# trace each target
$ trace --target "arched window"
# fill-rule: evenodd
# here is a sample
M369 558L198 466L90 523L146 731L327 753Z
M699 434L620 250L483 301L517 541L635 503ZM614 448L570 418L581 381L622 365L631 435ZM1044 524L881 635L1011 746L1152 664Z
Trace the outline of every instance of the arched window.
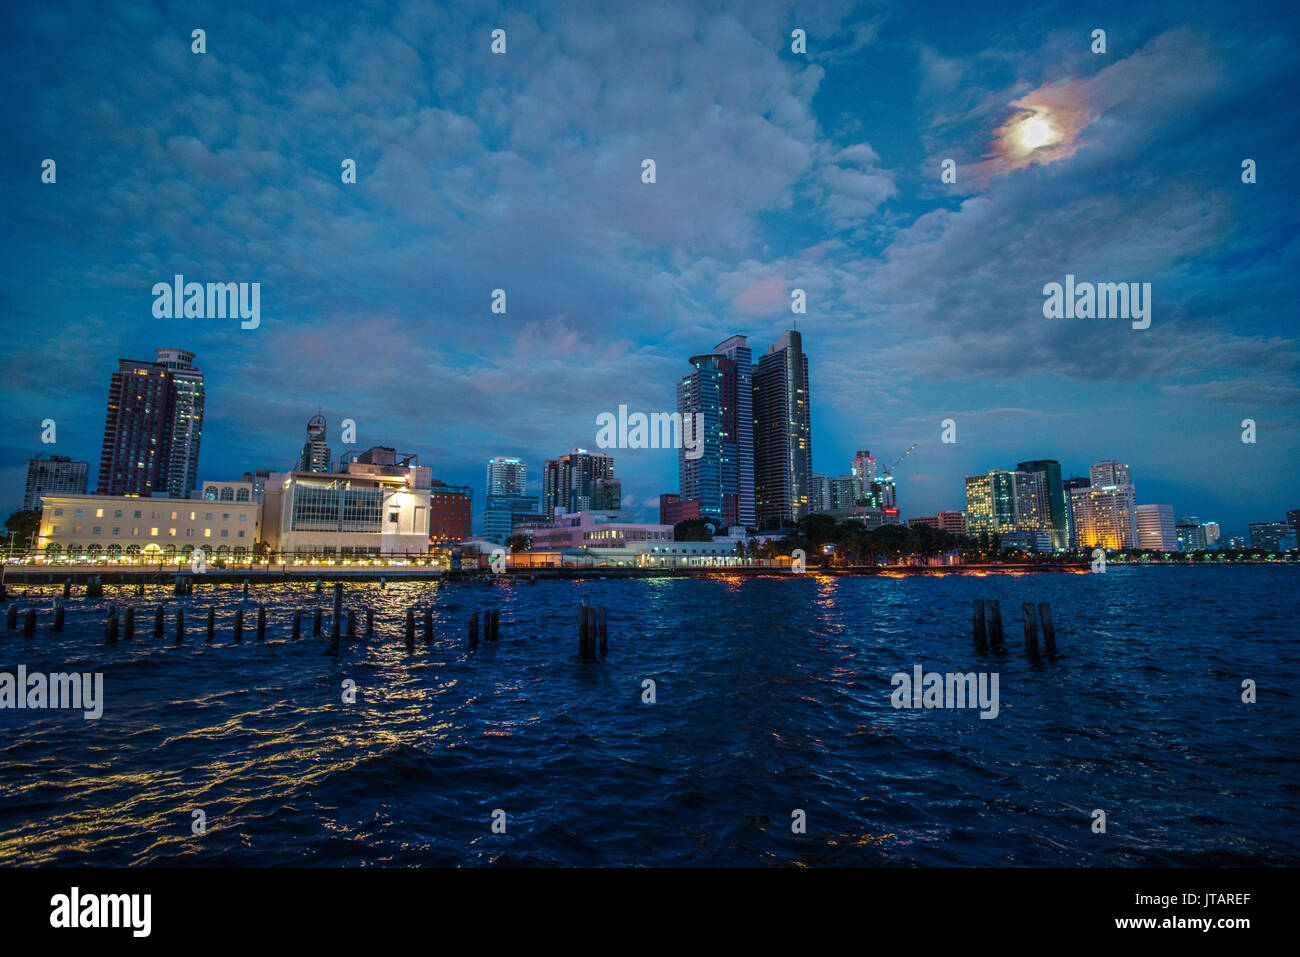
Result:
M246 488L239 488L236 493L236 501L242 502L246 502L250 500L250 491Z
M102 558L103 552L102 546L98 544L91 544L87 549L87 560L91 562L97 562Z
M176 559L177 550L175 545L170 543L162 548L162 558L165 563L174 563Z
M244 546L236 546L233 551L233 557L235 561L241 563L247 561L247 548Z
M126 547L125 554L127 560L133 563L138 562L140 557L141 552L140 545L132 544Z
M48 562L59 562L63 559L64 550L62 545L52 544L46 547L46 557Z
M68 547L68 561L73 562L80 561L83 554L83 547L77 544L73 544Z
M122 555L122 546L119 544L110 544L106 550L106 555L109 560L115 562L120 560Z
M192 560L194 548L192 545L184 545L181 550L181 558L184 563L190 563Z
M221 488L220 497L220 501L234 501L234 493L232 488L228 486Z
M218 497L218 491L215 487L209 486L203 490L203 496L204 500L215 501Z
M219 560L228 560L230 556L230 546L222 545L217 548L216 557Z

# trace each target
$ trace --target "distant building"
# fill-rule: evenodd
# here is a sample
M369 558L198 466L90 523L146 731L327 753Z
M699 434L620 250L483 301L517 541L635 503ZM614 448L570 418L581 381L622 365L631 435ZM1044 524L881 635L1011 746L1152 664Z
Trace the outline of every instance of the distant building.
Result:
M544 518L539 509L539 500L537 496L489 494L486 499L481 525L481 534L486 541L503 544L512 536L516 525L526 522L534 523Z
M1186 552L1204 550L1208 548L1208 540L1202 524L1195 516L1183 516L1177 520L1175 527L1179 550Z
M111 377L98 485L98 494L109 495L187 497L195 487L205 401L202 373L191 365L195 355L183 350L157 349L157 361L118 359L118 369Z
M622 503L621 480L610 476L595 479L591 501L591 509L599 511L621 509Z
M491 497L517 497L526 495L527 466L520 458L498 456L488 461L486 469L486 496Z
M1075 490L1090 488L1090 480L1086 477L1072 477L1063 480L1062 485L1065 498L1065 515L1067 523L1068 537L1068 547L1073 549L1081 547L1078 542L1073 515L1073 501L1072 494Z
M828 513L832 508L831 477L820 473L812 473L810 480L809 501L809 508L811 513Z
M1174 512L1171 505L1145 504L1136 506L1136 515L1140 548L1165 551L1179 551L1179 543L1175 525Z
M250 483L252 486L254 500L261 502L265 493L266 483L271 473L270 469L258 469L251 472L245 472L240 480Z
M433 479L430 484L430 514L429 545L459 544L471 537L471 519L472 489L467 486L452 486Z
M661 493L659 501L659 523L671 527L683 521L701 518L699 503L693 500L683 501L680 494L672 493Z
M543 513L549 518L554 518L557 508L570 513L592 509L597 491L597 479L609 479L614 477L614 461L612 456L600 452L595 453L576 448L570 454L545 462L543 474ZM607 486L601 495L608 496Z
M753 374L756 521L761 524L773 519L783 522L794 521L809 513L811 462L810 399L808 360L802 349L801 333L789 329L759 359Z
M872 486L877 481L877 463L868 450L858 451L852 462L851 474L855 484L855 499L867 499Z
M1045 474L1040 472L992 470L985 474L966 477L966 521L969 535L998 534L1003 538L1018 532L1029 546L1046 550L1052 547L1052 529Z
M1282 551L1287 546L1294 547L1292 543L1285 541L1294 534L1287 522L1264 522L1262 523L1250 523L1250 548L1268 552L1275 552Z
M205 489L232 487L230 499L173 499L162 497L79 495L44 495L39 544L48 561L91 561L140 563L189 563L195 556L195 549L202 548L209 564L219 560L245 561L251 559L260 534L261 506L250 500L236 501L233 489L244 483L205 483Z
M964 513L960 511L941 511L934 516L914 518L908 520L908 526L924 525L942 530L961 537L966 534L966 522Z
M1287 522L1291 529L1300 537L1300 510L1289 510L1287 513Z
M48 459L37 458L29 460L23 504L23 510L40 510L42 496L58 494L85 494L88 480L88 462L76 462L65 456L52 456Z
M753 522L753 426L750 351L744 336L733 336L718 346L716 352L690 357L691 371L677 382L676 408L682 420L683 437L687 428L699 429L699 435L692 433L692 441L699 444L692 453L684 441L678 451L679 486L682 499L698 501L701 517L719 523Z
M1072 490L1072 513L1076 538L1079 547L1086 549L1099 547L1107 549L1139 548L1135 492L1131 484L1113 486L1080 488Z
M1214 547L1219 540L1221 535L1221 528L1217 522L1208 521L1202 523L1202 527L1208 547Z
M234 502L243 504L256 501L254 482L250 480L241 480L228 482L204 481L198 496L201 500L211 502Z
M298 470L286 473L272 473L267 484L263 514L263 536L270 549L287 557L311 555L342 558L427 554L429 548L431 469L419 466L414 455L398 454L391 448L378 447L341 456L337 472L325 473Z
M1090 486L1095 487L1102 487L1132 484L1128 465L1122 464L1109 459L1095 464L1089 470Z
M325 418L319 412L307 422L306 440L301 448L297 467L297 471L329 473L331 466L331 456L327 441L327 426Z
M1069 547L1069 521L1067 517L1067 506L1059 462L1055 460L1032 460L1016 464L1017 471L1041 475L1043 483L1041 493L1047 503L1047 513L1045 517L1051 530L1051 541L1053 549L1063 550Z
M619 548L636 543L673 541L674 531L672 525L625 522L617 511L582 511L575 513L556 516L553 527L533 530L532 545L535 551L591 547L608 548Z

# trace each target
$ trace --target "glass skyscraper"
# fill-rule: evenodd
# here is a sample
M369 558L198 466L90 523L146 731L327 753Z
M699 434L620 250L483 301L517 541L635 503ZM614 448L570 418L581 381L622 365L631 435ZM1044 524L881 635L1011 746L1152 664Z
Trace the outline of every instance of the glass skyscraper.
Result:
M802 350L801 333L788 329L761 357L753 372L756 521L761 525L772 519L784 522L798 519L809 513L812 471L811 465L810 404L808 361Z

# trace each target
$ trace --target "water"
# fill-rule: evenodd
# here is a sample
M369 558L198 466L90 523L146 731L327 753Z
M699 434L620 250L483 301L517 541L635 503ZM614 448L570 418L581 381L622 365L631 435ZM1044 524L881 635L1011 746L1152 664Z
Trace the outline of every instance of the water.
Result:
M321 638L287 642L291 608L330 605L309 586L201 588L188 600L155 586L141 599L107 585L104 601L71 600L65 633L49 634L46 610L36 637L0 631L0 669L103 671L104 718L87 722L78 711L0 711L0 864L124 865L1218 865L1300 863L1300 725L1295 566L1109 568L1106 573L938 577L694 579L345 587L345 607L376 607L376 635L331 659ZM919 663L928 671L998 671L1001 714L983 721L975 710L895 710L890 677ZM1061 656L1032 663L1023 653L1020 602L1052 602ZM1002 600L1009 653L982 657L972 650L970 613L975 596ZM576 659L579 601L609 607L610 655L596 664ZM137 605L136 639L108 649L102 645L105 606ZM408 656L403 640L405 608L434 608L435 641ZM468 613L500 606L502 642L465 649ZM233 609L270 603L268 641L257 645L248 612L243 645L230 645ZM209 603L218 606L218 642L203 646L203 616ZM187 643L171 648L176 603L187 607ZM152 639L152 606L169 606L163 644ZM1241 703L1242 679L1258 682L1258 704ZM807 834L790 832L794 808L807 812ZM641 703L642 681L656 681L657 704ZM191 835L192 810L206 813L207 833ZM344 679L357 682L358 703L341 702ZM1107 812L1107 833L1091 831L1093 809ZM495 809L506 811L506 834L490 831Z

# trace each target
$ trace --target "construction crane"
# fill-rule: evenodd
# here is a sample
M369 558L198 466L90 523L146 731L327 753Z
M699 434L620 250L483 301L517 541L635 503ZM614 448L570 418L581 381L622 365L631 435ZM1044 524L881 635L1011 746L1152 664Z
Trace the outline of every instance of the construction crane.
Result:
M893 471L910 453L914 449L917 447L917 443L913 443L893 464L892 466L883 468L883 475L892 477Z

